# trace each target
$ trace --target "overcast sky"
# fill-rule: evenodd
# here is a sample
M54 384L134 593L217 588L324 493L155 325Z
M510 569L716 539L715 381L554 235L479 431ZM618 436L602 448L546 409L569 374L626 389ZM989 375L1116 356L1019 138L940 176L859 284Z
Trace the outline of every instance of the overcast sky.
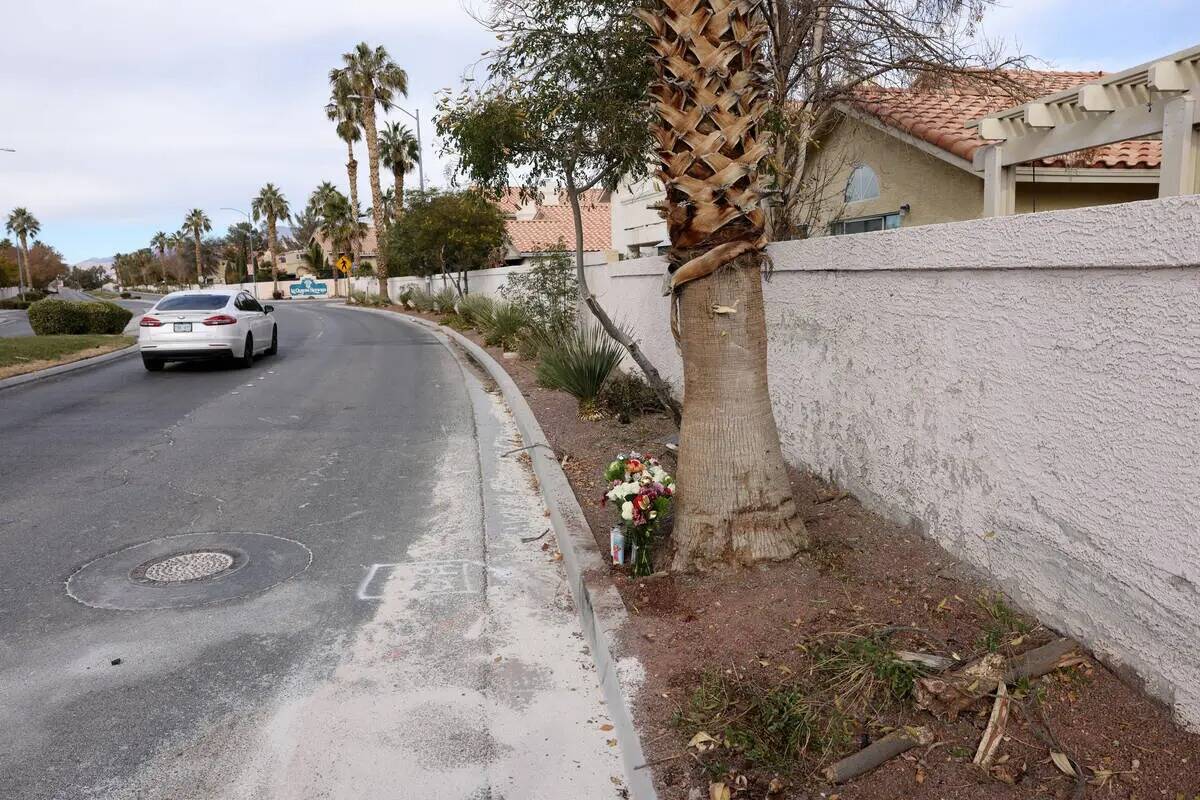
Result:
M175 231L189 208L204 208L220 232L240 217L219 207L248 208L250 198L267 180L279 185L294 207L302 206L313 186L329 179L345 190L345 149L324 116L328 70L359 40L384 45L410 76L409 111L422 110L427 183L445 184L432 129L434 98L440 88L455 87L492 41L455 0L290 0L286 3L255 0L78 0L0 0L4 42L0 42L0 147L16 148L17 153L0 153L0 213L24 205L42 221L42 238L60 249L69 262L143 247L156 230ZM1061 68L1119 70L1200 42L1200 11L1195 0L1163 0L1129 3L1088 0L1007 0L984 21L987 34L1019 41L1022 50ZM366 156L360 158L360 191L367 206ZM405 115L393 111L393 118L412 124Z

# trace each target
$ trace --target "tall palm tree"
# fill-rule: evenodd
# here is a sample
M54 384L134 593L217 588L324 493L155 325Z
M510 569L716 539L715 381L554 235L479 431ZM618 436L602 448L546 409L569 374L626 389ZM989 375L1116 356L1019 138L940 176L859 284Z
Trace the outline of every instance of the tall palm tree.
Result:
M20 297L24 300L25 292L25 287L28 283L32 289L32 280L29 271L29 253L28 238L37 235L40 231L40 222L27 209L18 207L9 214L6 223L6 228L8 232L18 237L19 243L18 255L23 257L18 257L18 290ZM22 260L24 265L22 269Z
M186 216L181 230L192 237L194 248L197 284L202 279L202 252L201 239L204 233L211 231L211 221L203 211L197 208L189 212Z
M403 214L404 188L405 175L413 169L420 161L420 151L418 140L406 126L393 121L386 123L380 137L380 157L383 165L393 171L395 191L395 211Z
M256 222L261 218L265 218L267 223L268 241L268 247L271 257L273 281L273 293L278 294L278 281L277 256L278 251L277 230L277 221L290 219L290 210L288 202L281 192L272 183L268 183L260 191L259 195L252 200L251 209L252 216Z
M649 25L657 79L652 89L660 124L654 128L666 191L665 215L672 247L668 256L678 318L684 367L684 409L681 427L673 568L684 570L714 568L730 561L746 564L790 557L807 545L807 534L791 493L768 389L765 320L761 276L765 243L764 184L758 165L770 150L761 124L769 103L760 75L766 29L759 3L731 3L727 0L659 0L637 14Z
M160 263L163 283L165 284L167 280L165 260L165 253L170 245L169 236L164 231L159 231L151 238L151 245L157 253Z
M361 113L361 122L367 143L369 175L372 197L372 211L378 245L376 257L376 274L379 279L379 291L384 300L388 298L386 255L384 246L386 226L383 211L382 190L379 175L379 143L376 122L376 105L385 113L392 108L395 95L407 96L408 80L407 72L397 65L383 47L372 48L363 41L353 51L343 54L343 66L330 72L330 82L336 95L358 100Z
M361 140L361 105L357 98L352 96L355 92L348 83L342 82L332 85L330 100L325 109L327 117L336 124L337 135L346 143L348 152L347 171L349 186L349 199L352 207L358 207L357 176L358 163L354 154L354 143ZM319 193L325 186L332 191L333 185L325 182L317 189Z

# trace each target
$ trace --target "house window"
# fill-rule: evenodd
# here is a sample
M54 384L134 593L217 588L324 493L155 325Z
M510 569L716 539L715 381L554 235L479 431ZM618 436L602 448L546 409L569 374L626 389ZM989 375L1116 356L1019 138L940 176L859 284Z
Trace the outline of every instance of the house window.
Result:
M852 171L846 185L844 196L847 203L859 202L879 197L880 192L878 178L874 171L867 165L858 165Z
M894 213L837 221L830 224L830 235L844 235L893 229L900 228L901 215L897 212Z

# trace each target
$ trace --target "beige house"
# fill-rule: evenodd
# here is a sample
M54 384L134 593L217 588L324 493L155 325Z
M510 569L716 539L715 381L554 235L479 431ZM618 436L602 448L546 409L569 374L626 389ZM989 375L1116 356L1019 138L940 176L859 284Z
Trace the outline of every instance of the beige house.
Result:
M1005 92L962 89L898 89L866 88L835 107L836 120L812 150L805 170L815 198L805 221L809 235L838 234L974 219L984 216L984 171L975 165L975 153L988 144L969 123L1013 105L1013 98ZM1025 163L1016 167L1015 213L1025 213L1144 200L1157 197L1162 144L1155 140L1132 140ZM1065 90L1100 78L1103 73L1030 71L1011 74L1034 95Z

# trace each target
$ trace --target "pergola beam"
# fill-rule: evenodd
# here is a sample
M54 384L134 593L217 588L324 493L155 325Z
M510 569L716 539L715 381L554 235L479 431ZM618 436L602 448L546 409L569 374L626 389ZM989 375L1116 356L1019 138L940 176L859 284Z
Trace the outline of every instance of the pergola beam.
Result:
M1166 104L1162 129L1162 166L1159 187L1159 197L1178 196L1197 192L1197 163L1200 158L1200 132L1196 128L1198 105L1194 94L1189 93L1178 96Z

